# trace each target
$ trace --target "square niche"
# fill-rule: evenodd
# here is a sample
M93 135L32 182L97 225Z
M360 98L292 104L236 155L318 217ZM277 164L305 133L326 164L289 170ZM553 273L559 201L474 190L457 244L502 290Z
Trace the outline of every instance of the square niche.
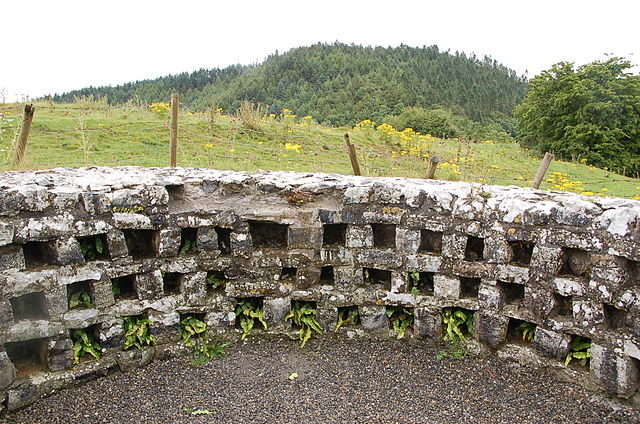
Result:
M334 267L332 266L324 266L321 268L320 279L320 284L332 284L335 282Z
M363 268L363 280L366 285L371 285L380 286L388 291L391 289L391 284L392 272L388 270L377 269L373 268Z
M129 254L135 259L150 258L155 256L154 238L156 232L153 230L140 230L126 229L121 231L123 231Z
M77 239L80 245L80 248L84 258L88 262L98 260L108 260L110 257L108 251L106 235L104 234L94 235L94 236L78 238Z
M181 279L183 274L175 272L162 272L163 286L163 293L166 295L175 295L180 294Z
M116 301L123 300L133 300L138 298L135 283L135 274L111 278L112 286L112 290L114 297Z
M531 265L530 264L535 244L524 241L509 241L508 243L512 251L512 258L511 263L516 265L525 266Z
M288 225L275 223L270 221L248 221L249 225L249 232L251 236L252 242L254 248L287 248L288 244Z
M184 255L195 254L198 252L197 245L197 228L183 228L181 231L181 240L179 252L180 255Z
M465 250L465 260L470 261L480 261L484 259L484 239L472 236L468 236L466 245Z
M442 243L443 233L429 230L425 229L420 229L420 243L418 253L428 253L440 255L442 251Z
M220 270L211 270L207 272L206 280L206 284L207 294L210 295L216 293L223 293L226 287L227 281L228 281L224 271Z
M346 242L346 236L347 224L323 224L323 247L341 247L345 246Z
M481 283L481 278L476 278L460 277L461 286L461 290L460 292L461 298L470 298L477 299L479 290L479 287Z
M39 338L22 341L6 343L5 348L7 355L16 369L16 378L22 378L47 369L46 363L47 347L47 339L43 338Z
M231 235L232 229L228 228L220 227L216 226L214 229L217 235L218 241L218 248L221 252L222 255L231 255Z
M373 233L373 243L374 247L381 248L396 248L396 225L392 224L371 224L372 229Z
M73 283L67 285L67 302L69 310L76 309L89 309L94 307L94 301L91 281L87 280Z
M13 314L14 321L17 322L21 320L32 320L45 319L49 317L47 301L44 292L33 292L9 299Z
M47 260L49 249L48 242L41 242L31 241L23 244L22 248L25 261L25 268L28 270L35 269L47 265Z
M417 295L434 296L434 277L435 273L431 272L416 272L418 271L409 273L409 277L408 279L409 283L408 288L410 293L414 293Z
M510 283L502 281L497 281L497 287L501 290L504 295L505 303L507 305L512 305L517 306L524 301L525 291L525 286L520 284Z
M588 252L583 250L570 248L562 248L562 266L559 275L563 276L576 277L583 279L589 279L592 265L591 262L591 254Z

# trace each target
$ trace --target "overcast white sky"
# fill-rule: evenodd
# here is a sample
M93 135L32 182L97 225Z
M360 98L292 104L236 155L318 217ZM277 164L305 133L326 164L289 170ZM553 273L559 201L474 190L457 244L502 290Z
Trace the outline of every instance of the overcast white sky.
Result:
M284 1L180 1L112 0L106 1L76 0L11 0L0 3L0 31L2 35L0 67L0 90L4 89L11 99L57 93L92 85L110 85L198 69L259 62L277 49L281 53L293 47L335 41L368 45L396 46L402 43L412 46L437 45L442 49L490 56L521 73L528 69L530 77L559 61L566 60L581 64L605 58L604 53L625 56L637 64L640 60L640 33L637 20L640 15L640 3L636 0L581 1L567 0L402 1L377 1L324 0L316 2Z

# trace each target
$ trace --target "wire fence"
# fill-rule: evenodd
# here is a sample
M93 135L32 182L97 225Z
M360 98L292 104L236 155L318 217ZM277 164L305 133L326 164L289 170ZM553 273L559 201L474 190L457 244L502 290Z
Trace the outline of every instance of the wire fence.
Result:
M472 181L491 184L530 186L540 160L533 155L520 157L509 166L493 158L499 165L489 165L486 159L476 159L483 151L479 144L431 138L429 142L410 140L402 145L384 140L374 128L328 129L310 121L261 118L257 126L252 128L237 117L215 113L195 113L181 110L178 120L177 165L187 167L207 167L242 171L281 170L351 174L353 170L343 133L348 132L350 141L356 148L356 157L363 175L424 178L432 156L440 156L436 177L440 179ZM113 166L129 165L148 166L169 166L171 123L168 114L153 113L147 105L110 106L102 104L72 105L36 104L37 111L30 131L26 158L20 165L15 164L16 143L22 124L22 105L0 107L0 167L4 170L27 168L31 169L96 165ZM545 188L584 192L583 185L640 185L640 180L613 174L609 174L572 185L568 177L549 176ZM636 197L640 192L627 191L615 194L622 197ZM502 154L497 146L496 155Z

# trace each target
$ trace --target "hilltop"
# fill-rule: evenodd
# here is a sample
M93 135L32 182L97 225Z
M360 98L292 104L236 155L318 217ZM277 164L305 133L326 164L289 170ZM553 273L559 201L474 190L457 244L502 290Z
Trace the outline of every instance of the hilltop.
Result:
M257 65L236 65L221 69L201 69L193 72L167 76L151 80L137 81L113 87L89 87L51 97L55 102L73 102L77 98L90 95L96 98L106 98L109 104L122 104L133 101L143 103L166 101L174 91L179 93L183 104L197 110L215 107L234 112L244 99L269 105L269 113L279 114L284 109L294 110L301 116L312 116L320 122L332 125L353 125L362 120L369 119L379 122L386 116L400 114L406 107L443 108L470 120L486 122L511 117L514 108L524 97L526 90L526 79L489 57L479 58L465 53L442 51L436 46L422 47L366 47L339 43L319 44L296 48L282 54L276 52Z

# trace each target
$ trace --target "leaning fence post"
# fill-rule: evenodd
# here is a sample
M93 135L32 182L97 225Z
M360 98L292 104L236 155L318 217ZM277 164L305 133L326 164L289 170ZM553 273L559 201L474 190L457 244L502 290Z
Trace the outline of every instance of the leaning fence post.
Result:
M550 164L554 157L553 153L547 152L542 160L531 188L538 189L550 165Z
M354 173L354 175L359 176L361 175L361 173L359 165L356 154L356 150L354 145L350 143L350 139L348 134L346 132L344 136L344 137L348 150L348 152Z
M20 166L23 162L28 138L32 121L33 119L35 108L32 104L28 105L25 105L23 119L21 128L17 143L13 164L14 167Z
M177 93L173 93L171 101L171 116L170 139L170 167L177 167L177 153L178 131L178 122L179 100L179 96Z
M433 179L438 164L440 160L439 156L435 156L430 158L430 162L427 169L427 173L426 178L429 179Z

